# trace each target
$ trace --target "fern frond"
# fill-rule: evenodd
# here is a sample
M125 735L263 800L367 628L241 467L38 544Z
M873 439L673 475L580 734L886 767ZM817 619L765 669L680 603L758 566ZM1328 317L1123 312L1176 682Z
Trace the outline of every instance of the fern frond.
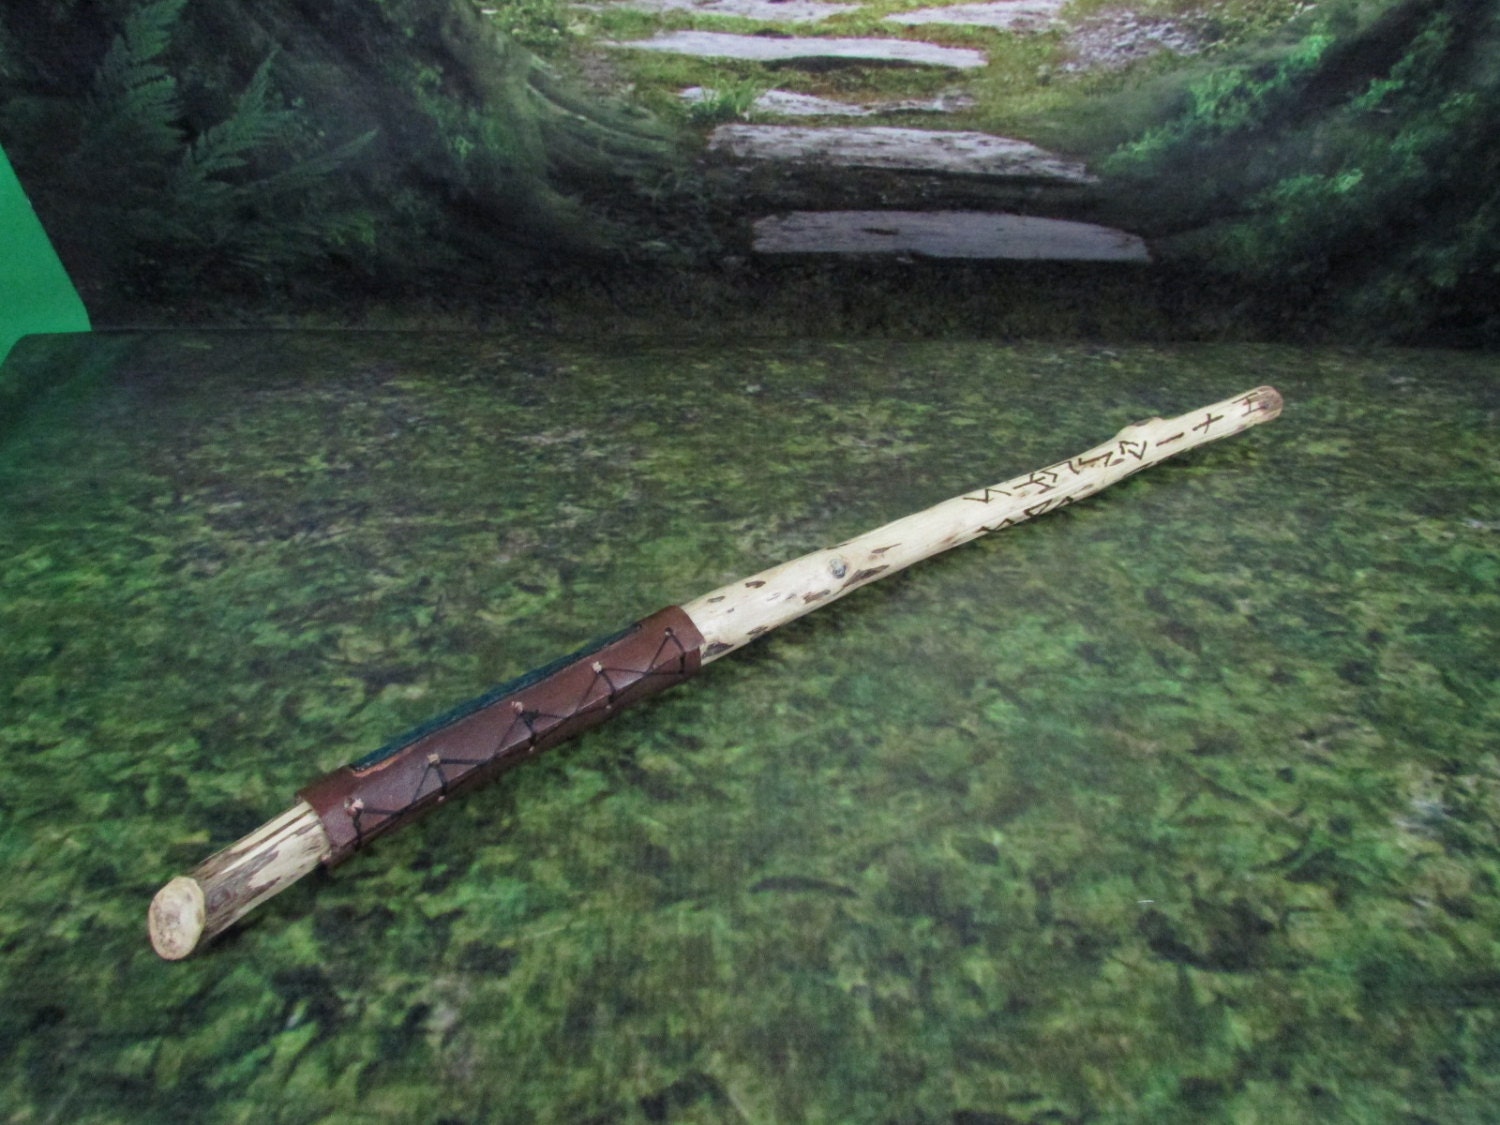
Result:
M258 182L259 188L269 194L285 194L303 191L342 166L370 144L379 132L373 129L333 149L310 156L285 169Z
M106 100L123 95L136 86L166 77L167 71L154 61L169 47L174 24L186 0L154 0L130 12L95 73L94 84L96 97Z
M285 135L291 126L294 116L290 111L273 108L269 103L270 74L274 52L257 69L246 89L238 100L234 112L223 121L205 130L184 153L173 176L173 190L187 190L204 183L224 172L245 166L254 151Z
M93 161L106 151L121 153L126 162L167 160L181 144L181 131L177 124L181 111L176 80L156 59L169 47L173 26L185 0L155 0L130 12L94 74L92 100L95 111L80 147L80 154Z

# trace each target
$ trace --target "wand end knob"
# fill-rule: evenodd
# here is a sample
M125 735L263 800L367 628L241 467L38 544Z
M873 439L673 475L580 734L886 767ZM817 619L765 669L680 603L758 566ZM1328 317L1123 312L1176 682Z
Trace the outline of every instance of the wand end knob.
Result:
M1245 397L1247 410L1260 416L1255 419L1256 422L1270 421L1278 417L1282 411L1284 403L1282 396L1276 388L1271 386L1261 386L1247 393Z
M148 931L153 948L165 960L179 960L188 956L197 946L203 934L207 914L205 896L197 881L187 876L179 876L164 885L153 898L148 914Z
M317 814L307 804L300 803L201 863L189 873L172 879L155 896L148 911L148 931L154 950L165 960L182 960L264 900L274 896L313 869L329 853L331 846Z

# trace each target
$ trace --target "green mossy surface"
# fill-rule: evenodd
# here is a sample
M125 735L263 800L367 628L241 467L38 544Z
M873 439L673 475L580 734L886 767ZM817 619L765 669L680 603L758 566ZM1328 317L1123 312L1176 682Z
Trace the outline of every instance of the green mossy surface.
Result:
M1229 346L1125 347L888 342L574 346L490 335L177 334L23 341L6 370L35 386L109 346L107 369L34 403L0 446L0 1101L7 1122L1102 1122L1491 1120L1500 1084L1500 650L1500 360L1456 353ZM1073 508L950 553L781 630L686 685L283 894L195 960L167 965L145 943L144 907L160 883L287 807L297 786L435 712L647 612L962 491L1079 452L1137 417L1188 410L1266 381L1287 395L1282 420L1151 470Z

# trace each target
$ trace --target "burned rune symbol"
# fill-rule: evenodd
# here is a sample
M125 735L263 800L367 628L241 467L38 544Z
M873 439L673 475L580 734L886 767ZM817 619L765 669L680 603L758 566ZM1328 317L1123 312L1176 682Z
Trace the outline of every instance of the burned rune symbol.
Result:
M1018 486L1018 491L1034 485L1039 489L1035 495L1044 494L1053 490L1057 487L1058 473L1050 469L1041 469L1033 472L1030 477Z
M1147 451L1147 441L1130 441L1122 439L1118 442L1120 456L1129 457L1139 461L1144 459Z
M1206 431L1219 421L1223 419L1224 415L1214 415L1211 411L1206 413L1203 421L1197 424L1192 427L1194 431Z
M1058 500L1050 499L1044 500L1024 510L1024 517L1029 519L1040 515L1046 512L1056 510L1068 506L1073 503L1075 497L1066 496Z
M984 488L979 495L967 494L962 498L988 504L997 496L1007 497L1012 494L1005 489L991 486Z

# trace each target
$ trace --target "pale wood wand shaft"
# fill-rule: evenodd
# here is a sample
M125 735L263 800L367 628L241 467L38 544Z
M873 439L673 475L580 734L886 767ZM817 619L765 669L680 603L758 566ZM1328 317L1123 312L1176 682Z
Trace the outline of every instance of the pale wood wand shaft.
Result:
M868 584L940 552L1071 503L1169 457L1278 417L1283 399L1272 387L1262 387L1172 419L1155 418L1125 427L1114 438L1086 452L999 484L970 492L870 531L829 549L816 551L720 588L680 607L688 620L684 632L695 627L702 639L693 656L693 667L717 659L769 631ZM152 901L147 923L154 948L166 959L181 959L252 909L335 855L336 849L322 816L305 800L163 887ZM446 800L448 781L440 763L424 799L430 804ZM517 760L540 748L534 728L512 757ZM608 696L586 702L604 716L616 698L612 685ZM538 713L525 717L520 700L508 703L532 729ZM357 833L360 800L350 799ZM593 670L607 682L610 672L594 661ZM369 773L385 767L378 755Z
M967 493L870 531L830 549L813 552L711 592L683 606L705 637L703 659L705 663L868 583L981 536L1070 504L1167 458L1279 416L1282 398L1272 387L1262 387L1190 414L1170 419L1155 418L1125 427L1112 439L1081 454L993 486Z

